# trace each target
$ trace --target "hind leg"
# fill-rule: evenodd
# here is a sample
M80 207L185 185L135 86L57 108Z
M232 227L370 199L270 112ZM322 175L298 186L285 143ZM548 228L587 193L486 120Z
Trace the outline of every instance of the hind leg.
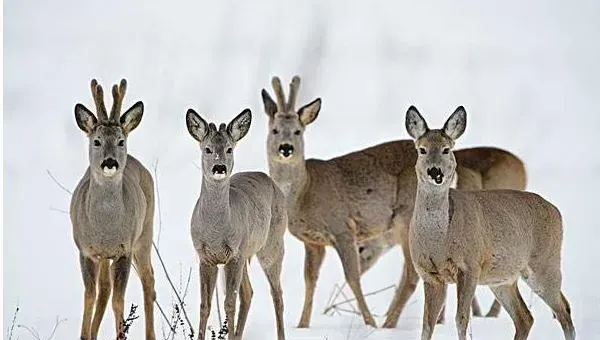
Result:
M526 340L533 324L533 318L518 290L517 281L516 281L511 284L502 286L490 287L496 298L507 311L513 321L516 331L514 339L517 340Z
M156 338L154 330L154 304L156 297L155 288L154 290L155 281L154 274L151 262L151 257L150 248L140 250L134 256L134 260L140 279L142 283L144 304L146 340L155 340Z
M257 253L257 257L270 285L276 320L277 334L279 340L285 340L284 321L284 311L283 296L280 281L284 252L283 239L278 239L272 243L268 249L263 249Z
M236 337L241 338L241 333L245 326L246 321L252 298L253 294L253 290L250 282L247 270L247 265L245 265L243 269L243 274L241 283L239 296L240 300L239 306L238 319L236 326Z
M575 330L572 321L570 307L568 302L560 290L562 278L559 268L549 268L547 266L540 268L532 268L533 274L522 277L535 293L549 306L560 323L566 339L571 340L575 339Z
M105 312L110 295L112 287L110 281L110 264L109 260L104 260L100 263L100 267L98 279L98 293L97 297L95 310L93 319L91 331L91 339L97 339L97 336L102 319Z
M314 294L321 266L325 256L325 248L324 246L305 243L305 261L304 270L305 292L303 308L300 321L297 327L300 328L305 328L309 327L311 317Z

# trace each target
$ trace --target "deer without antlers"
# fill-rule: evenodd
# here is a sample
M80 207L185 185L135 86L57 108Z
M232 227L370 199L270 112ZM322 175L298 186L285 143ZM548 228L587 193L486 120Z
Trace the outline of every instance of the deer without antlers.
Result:
M318 98L297 110L295 106L301 79L295 75L290 84L290 94L287 102L279 78L272 78L276 101L263 88L262 97L265 111L269 118L269 131L267 139L267 150L270 174L286 196L290 233L305 243L305 299L299 327L309 327L315 289L326 246L333 246L341 260L346 280L356 299L365 323L375 327L375 322L366 304L360 282L360 276L388 248L397 244L402 246L404 261L402 279L388 310L384 327L394 327L406 303L416 288L419 278L413 266L408 246L408 229L412 214L417 183L414 168L417 157L412 140L402 140L385 143L328 160L305 159L303 134L307 126L317 118L321 108L321 99ZM474 148L455 152L460 162L458 169L458 187L462 189L487 187L524 188L526 182L524 165L516 156L504 150L493 148Z
M569 304L561 291L561 251L563 228L559 210L540 196L529 192L513 190L486 190L458 191L449 187L456 174L456 160L451 150L466 128L466 113L463 107L458 107L440 130L430 130L424 120L415 107L409 107L406 116L406 129L415 140L415 146L419 154L415 167L418 184L410 232L410 251L415 268L424 281L425 304L421 339L431 339L438 315L445 299L447 283L456 283L458 300L456 319L459 339L465 340L469 316L469 308L475 292L476 285L488 285L512 319L516 329L515 340L527 339L533 319L518 290L517 281L520 276L544 302L551 308L562 327L566 339L573 340L575 336Z
M70 213L75 243L79 250L81 268L85 289L83 318L81 332L81 340L97 339L98 330L112 289L112 306L116 321L117 338L122 333L124 316L124 297L132 260L136 265L143 287L147 340L154 340L153 303L155 298L153 269L151 263L151 248L153 232L154 197L153 180L149 171L137 160L127 153L127 136L140 124L144 107L141 101L136 103L122 115L120 115L127 84L124 79L112 88L113 104L109 117L104 106L103 90L96 80L91 80L91 89L96 108L97 117L82 104L77 104L74 111L77 124L89 137L89 166L74 192L71 203Z

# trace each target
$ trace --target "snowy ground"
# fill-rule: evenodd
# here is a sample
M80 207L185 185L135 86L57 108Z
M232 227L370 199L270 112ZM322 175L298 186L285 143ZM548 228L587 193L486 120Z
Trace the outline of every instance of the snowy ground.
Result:
M161 249L170 272L178 283L180 272L194 266L188 301L193 325L197 326L199 301L196 260L189 236L189 218L200 188L200 173L194 164L200 156L196 145L185 129L184 114L189 106L217 121L227 121L246 107L253 109L254 121L249 135L236 149L236 170L266 169L265 144L267 124L259 94L273 75L280 75L286 84L294 73L304 77L299 100L302 104L318 96L323 97L322 113L306 134L307 156L327 158L391 139L408 138L402 124L407 107L414 103L433 125L439 125L457 105L466 105L470 123L458 146L497 145L515 152L527 162L531 188L561 207L565 222L565 241L563 246L564 290L571 301L579 339L600 339L600 294L598 290L597 213L600 166L597 137L600 130L600 42L600 3L596 1L501 1L490 7L475 1L382 2L306 1L286 4L282 1L256 2L173 1L159 5L118 1L7 1L4 5L4 184L4 289L3 318L5 330L17 305L21 308L17 321L48 335L57 315L68 320L58 328L55 339L78 338L84 291L68 216L50 208L68 209L70 197L47 177L47 168L67 187L73 189L87 166L87 141L74 122L73 105L79 101L93 108L88 83L95 76L107 87L125 76L130 83L125 106L142 99L147 107L141 126L129 138L129 151L149 166L159 159L158 176L162 207ZM317 289L311 330L296 330L304 292L302 274L303 246L288 234L283 279L288 339L418 339L423 298L421 285L394 331L364 328L360 317L321 315L334 284L344 281L339 260L329 250ZM255 294L246 330L247 339L273 339L274 320L267 284L258 265L250 267ZM395 249L362 279L367 292L398 282L402 263L399 250ZM535 322L530 339L562 339L561 330L544 304L524 289L524 299L532 305ZM496 320L473 320L472 339L512 339L513 327L506 313ZM450 296L446 325L436 329L434 339L454 339L454 293ZM172 295L156 259L158 300L168 307ZM372 313L383 314L393 294L389 291L369 298ZM126 302L141 304L141 284L132 274ZM101 339L111 338L113 318L108 312L101 330ZM135 322L131 334L133 339L142 339L142 322ZM488 290L479 289L480 301L486 306L492 301ZM156 329L160 335L160 317L157 312ZM20 328L20 339L31 338ZM215 310L210 323L217 323Z

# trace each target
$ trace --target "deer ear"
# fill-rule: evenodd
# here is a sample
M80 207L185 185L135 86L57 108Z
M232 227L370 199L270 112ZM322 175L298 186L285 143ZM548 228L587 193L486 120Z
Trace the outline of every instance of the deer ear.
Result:
M314 121L317 117L320 111L321 107L321 98L318 98L310 103L302 107L298 111L298 115L301 122L303 126L306 126Z
M265 89L262 89L261 94L264 106L265 113L272 119L278 110L276 103L273 100Z
M74 110L76 122L79 128L87 134L89 135L92 132L98 121L94 114L90 111L82 104L77 103L75 106Z
M229 123L227 127L227 131L234 141L236 142L243 138L248 132L251 124L252 118L251 112L249 109L245 109Z
M417 139L426 133L429 129L425 120L418 111L415 106L410 106L406 113L405 124L406 129L409 134L412 138Z
M122 127L126 135L127 134L134 130L138 126L141 121L143 115L144 107L143 103L140 101L138 101L122 115L119 120Z
M459 106L454 112L448 119L444 125L443 129L444 133L454 140L458 139L464 132L466 128L466 112L463 106Z
M186 114L186 123L188 131L192 137L198 141L198 142L202 143L208 135L209 130L209 126L205 120L192 109L190 107Z

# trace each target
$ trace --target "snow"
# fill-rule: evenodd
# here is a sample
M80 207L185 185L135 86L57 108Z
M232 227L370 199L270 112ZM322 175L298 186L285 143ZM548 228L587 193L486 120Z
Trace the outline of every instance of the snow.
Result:
M70 197L47 176L47 168L69 189L73 189L87 166L87 140L74 122L73 107L78 101L93 108L88 82L94 76L107 88L124 76L129 83L125 106L143 99L146 111L140 127L128 138L129 151L150 168L157 160L162 222L159 245L170 272L178 285L180 273L194 267L187 301L192 324L197 328L199 304L197 262L189 234L189 219L200 189L199 150L185 128L184 115L189 106L216 122L227 122L247 106L255 113L251 131L236 149L236 170L266 170L265 146L267 123L260 99L260 88L270 89L270 77L278 74L287 85L294 73L303 77L298 103L306 103L318 96L323 98L323 110L305 134L307 157L329 158L391 139L408 138L403 122L407 106L415 104L433 126L440 125L459 104L466 107L470 122L457 147L492 144L513 151L527 162L530 190L538 192L561 208L566 226L563 250L563 288L571 303L579 339L594 339L600 336L600 302L597 242L596 194L600 189L600 152L596 149L600 122L600 64L600 2L593 0L563 1L504 1L495 3L470 1L385 2L313 1L292 2L278 1L246 2L172 1L163 3L107 1L6 1L4 16L4 285L3 321L6 329L17 305L20 309L17 321L48 335L57 315L68 320L57 329L55 339L73 339L79 334L84 291L68 216L50 208L68 209ZM419 339L423 301L422 285L418 287L395 330L368 329L356 315L329 316L321 315L334 284L343 282L342 266L329 248L315 296L312 324L309 330L296 329L304 296L302 243L287 234L283 277L287 339ZM245 333L247 339L274 339L274 316L268 286L258 264L252 263L251 278L255 293ZM399 249L392 250L362 280L366 293L398 282L402 263ZM560 328L543 302L523 287L524 300L531 304L535 320L530 339L563 339ZM472 339L512 339L513 325L505 312L499 319L474 319L471 328ZM455 339L454 315L455 295L451 288L445 326L438 326L433 339ZM156 287L160 304L170 306L171 290L155 257ZM393 294L389 291L367 298L373 314L384 314ZM127 293L126 303L142 304L140 281L132 274ZM102 324L101 340L113 335L113 318L109 307ZM482 287L477 292L483 307L492 303L490 291ZM139 319L131 329L132 338L143 338L143 323ZM161 316L156 312L156 330L160 336ZM209 324L218 323L214 309ZM19 328L21 340L30 336ZM159 233L157 213L155 239Z

